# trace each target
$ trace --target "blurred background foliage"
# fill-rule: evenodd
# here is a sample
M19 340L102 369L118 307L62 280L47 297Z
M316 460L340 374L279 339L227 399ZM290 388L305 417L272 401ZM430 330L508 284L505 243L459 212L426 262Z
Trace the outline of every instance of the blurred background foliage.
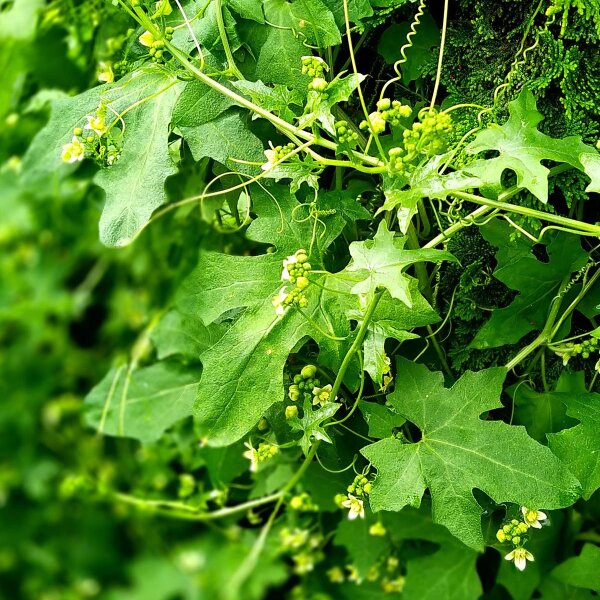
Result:
M226 474L215 451L198 451L192 423L184 422L157 443L143 448L134 442L99 437L82 424L82 399L119 357L128 355L135 343L144 345L146 328L165 310L172 293L193 264L200 238L204 247L241 246L242 238L219 235L212 226L194 215L175 224L170 216L149 227L130 249L105 249L98 240L98 221L104 198L91 183L94 167L87 165L59 184L33 188L18 180L20 158L47 118L48 100L95 86L101 61L118 61L127 49L130 21L107 0L0 0L0 385L0 599L75 600L100 597L115 600L187 600L216 597L254 538L253 527L209 527L189 522L160 519L116 498L108 490L123 488L147 497L203 495L185 475L204 466L217 482L238 475L247 466L228 457ZM562 18L540 32L535 46L510 83L516 91L525 79L535 90L546 118L543 126L554 135L577 134L595 144L600 131L600 121L594 99L599 96L600 74L597 42L600 31L600 4L595 0L579 4L555 1ZM462 0L453 1L443 82L449 103L470 102L490 104L524 35L526 19L538 1ZM395 47L405 34L415 5L395 10L393 1L376 12L362 54L375 81L390 76ZM439 8L436 3L414 53L408 81L417 92L430 84L435 67ZM456 366L478 368L494 362L498 357L463 351L464 341L485 315L466 303L458 312L449 353ZM267 587L285 582L289 572L274 550L268 548L246 590L247 598L260 598ZM473 265L458 286L476 288L491 252L481 253L481 241L463 239L461 260L471 252ZM185 163L169 187L198 188L202 174ZM567 197L583 193L584 179L567 173L556 183ZM457 123L458 132L469 130L473 122ZM481 286L476 292L489 299L489 289ZM494 591L490 598L506 597ZM469 298L468 289L457 296Z

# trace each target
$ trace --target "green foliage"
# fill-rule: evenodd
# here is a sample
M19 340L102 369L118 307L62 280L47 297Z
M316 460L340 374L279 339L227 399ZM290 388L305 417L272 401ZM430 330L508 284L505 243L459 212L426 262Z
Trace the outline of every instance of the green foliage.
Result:
M0 395L0 597L34 600L128 599L305 600L592 598L600 589L597 580L600 471L598 467L600 263L598 70L599 2L461 0L445 8L404 0L117 0L0 1L0 198L0 273Z
M402 360L396 367L403 376L402 390L390 395L389 399L396 411L420 429L423 439L411 445L396 439L383 440L363 449L364 455L377 467L379 475L372 497L373 510L399 510L408 505L418 506L426 487L431 493L435 521L444 525L459 539L474 549L480 549L484 542L480 525L482 510L473 497L473 488L481 489L497 503L508 502L529 506L561 507L570 504L579 494L577 482L550 452L530 439L524 430L497 422L483 422L481 414L502 405L497 401L506 372L498 368L477 372L466 372L450 389L444 388L442 375L430 373L427 368Z

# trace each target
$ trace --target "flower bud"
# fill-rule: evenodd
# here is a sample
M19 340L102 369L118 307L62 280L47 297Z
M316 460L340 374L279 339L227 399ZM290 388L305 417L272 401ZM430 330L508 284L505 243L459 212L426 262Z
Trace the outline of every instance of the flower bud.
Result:
M301 376L306 379L307 379L311 378L315 376L317 372L317 370L316 366L312 365L307 365L302 368L301 372Z
M299 416L298 415L298 407L295 405L288 405L285 410L285 418L288 419Z

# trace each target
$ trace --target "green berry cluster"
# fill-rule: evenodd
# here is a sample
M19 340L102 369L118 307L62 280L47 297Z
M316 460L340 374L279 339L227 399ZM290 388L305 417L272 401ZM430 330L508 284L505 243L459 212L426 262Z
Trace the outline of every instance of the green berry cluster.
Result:
M320 380L316 378L317 368L313 365L307 365L302 368L300 373L294 376L292 385L290 385L288 392L288 396L292 402L305 401L312 401L313 397L313 389L320 387Z
M273 146L269 158L270 162L274 163L279 161L283 159L289 155L296 147L294 143L291 143L284 145Z
M348 128L348 122L344 120L339 120L334 125L337 141L340 145L349 149L352 149L356 147L359 138L358 133Z
M281 279L296 285L302 289L306 289L309 283L307 277L311 270L311 265L308 261L308 255L304 249L299 249L292 255L283 260L283 269Z
M446 137L452 130L452 124L450 115L446 113L439 113L434 109L427 108L419 112L418 119L411 128L403 131L403 147L394 147L389 150L390 167L393 171L404 173L418 156L432 156L442 153L446 144Z
M568 361L575 356L580 356L585 359L589 358L591 354L600 352L600 340L594 337L591 337L579 343L569 342L559 346L554 347L554 352L563 359L563 365L567 365Z
M313 79L318 78L323 78L326 71L328 71L328 66L326 62L319 57L311 56L305 56L301 58L302 65L302 69L301 71L303 75L307 75Z
M291 498L288 504L289 508L296 511L303 512L316 512L320 509L313 501L310 495L305 492L296 495Z
M392 101L386 97L377 101L377 110L369 114L368 119L361 122L359 126L362 131L368 129L371 133L379 135L385 132L387 123L395 127L401 125L401 120L410 117L412 110L410 106L404 105L400 102L396 100Z
M520 521L516 519L513 519L501 527L496 533L496 537L500 543L510 542L515 546L521 546L525 540L525 535L530 527L523 521Z
M258 462L262 462L274 457L279 451L278 447L269 443L263 442L259 444L257 450Z
M312 79L308 86L309 90L321 93L325 91L328 85L328 83L324 76L328 68L327 63L319 57L311 56L302 57L302 74L310 76Z
M283 268L281 278L284 281L288 281L295 286L290 292L286 286L282 287L278 295L273 297L272 303L275 308L276 314L281 315L285 313L286 309L294 305L305 309L308 305L308 300L304 293L310 282L307 276L310 272L312 267L308 261L308 255L304 249L299 249L292 255L283 260Z
M348 493L353 495L357 497L362 497L366 496L370 494L372 490L372 484L366 476L362 474L356 476L353 482L349 485L347 489Z

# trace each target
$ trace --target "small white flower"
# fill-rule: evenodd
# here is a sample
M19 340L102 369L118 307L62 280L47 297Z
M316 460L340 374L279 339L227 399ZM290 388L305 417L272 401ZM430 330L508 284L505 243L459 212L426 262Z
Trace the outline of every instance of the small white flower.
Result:
M87 122L83 129L88 129L93 131L100 137L106 133L107 129L104 116L94 115L86 115Z
M278 160L277 156L277 152L271 141L269 141L269 148L263 151L267 160L261 167L262 170L265 171L272 169L275 165Z
M530 552L523 548L520 547L515 549L505 556L505 560L513 561L517 569L522 571L526 568L527 561L534 561L534 557Z
M286 291L286 286L283 286L277 295L273 297L272 301L273 307L274 305L276 315L283 316L289 308L289 306L285 305L284 302L288 294L287 289Z
M82 142L77 136L73 136L72 141L69 143L63 146L61 156L62 160L67 163L72 163L79 162L83 160L85 156L85 148Z
M348 498L342 502L342 506L349 509L349 513L348 516L349 520L353 520L359 517L364 519L365 515L364 507L364 503L361 499L357 498L351 494L348 494Z
M541 521L545 521L547 519L547 515L544 512L530 509L526 507L522 506L521 511L523 515L524 522L529 526L537 529L541 529L542 525Z
M289 274L288 267L299 262L294 254L292 255L287 257L287 258L283 260L283 269L281 277L282 281L290 281L291 279L290 272Z
M253 448L252 444L249 442L244 442L244 446L249 449L242 455L250 461L250 471L255 473L258 467L259 457L257 449Z

